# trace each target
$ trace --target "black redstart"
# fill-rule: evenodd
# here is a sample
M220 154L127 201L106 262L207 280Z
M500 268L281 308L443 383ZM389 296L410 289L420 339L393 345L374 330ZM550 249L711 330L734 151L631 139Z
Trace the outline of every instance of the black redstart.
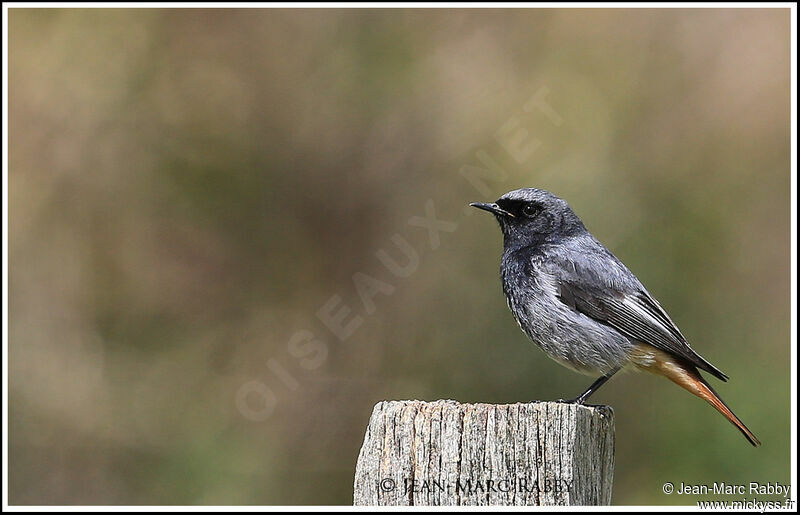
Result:
M554 360L579 372L600 376L585 392L571 402L582 403L621 368L629 366L662 375L709 403L738 428L753 446L761 445L759 441L698 372L699 368L724 381L727 376L692 349L676 325L633 273L592 235L565 201L545 190L527 188L509 192L493 203L472 203L471 206L493 213L498 221L504 236L504 248L501 264L502 286L512 313L523 331Z

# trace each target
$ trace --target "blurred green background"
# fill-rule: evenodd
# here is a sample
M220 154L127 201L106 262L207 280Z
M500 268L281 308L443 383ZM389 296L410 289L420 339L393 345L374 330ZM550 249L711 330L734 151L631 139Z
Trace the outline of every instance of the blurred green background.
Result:
M378 400L419 398L502 403L575 396L592 381L552 362L522 335L507 309L498 276L502 237L491 216L465 211L467 202L491 200L509 190L533 185L566 198L591 231L624 261L662 303L698 351L733 378L713 385L765 444L755 450L713 408L659 377L632 373L616 377L592 399L617 410L615 504L694 504L696 498L663 495L662 483L789 482L789 173L789 10L624 9L458 10L69 10L11 9L9 15L9 374L9 502L13 504L351 504L355 461L372 407ZM342 342L316 314L334 296L362 322ZM407 259L392 238L412 248L418 262L403 279L393 276L375 254L381 249L402 265ZM433 240L411 217L425 217L427 202L439 219L455 223ZM352 277L359 272L382 281L371 307L360 300ZM492 178L472 183L468 177L488 157L494 163Z

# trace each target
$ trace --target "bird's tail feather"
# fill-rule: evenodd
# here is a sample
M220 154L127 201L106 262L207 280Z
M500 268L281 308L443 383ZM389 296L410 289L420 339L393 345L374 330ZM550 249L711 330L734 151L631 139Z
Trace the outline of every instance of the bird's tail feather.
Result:
M694 366L682 360L661 351L654 353L648 351L648 361L633 360L636 365L649 371L657 373L666 377L683 388L708 402L737 428L753 446L758 446L762 443L758 439L734 413L700 374Z

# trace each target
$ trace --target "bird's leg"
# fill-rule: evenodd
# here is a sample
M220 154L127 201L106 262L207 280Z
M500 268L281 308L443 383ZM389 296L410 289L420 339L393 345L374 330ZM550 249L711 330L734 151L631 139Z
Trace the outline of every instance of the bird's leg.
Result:
M579 404L581 405L596 391L605 383L617 372L619 371L619 367L606 374L595 381L580 395L574 399L569 400L564 402Z

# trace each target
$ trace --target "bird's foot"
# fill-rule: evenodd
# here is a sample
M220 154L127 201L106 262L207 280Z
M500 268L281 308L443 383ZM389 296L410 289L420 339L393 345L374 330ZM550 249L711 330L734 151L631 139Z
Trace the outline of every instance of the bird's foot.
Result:
M568 404L572 404L583 405L585 401L585 399L581 396L571 399L557 399L557 402Z

